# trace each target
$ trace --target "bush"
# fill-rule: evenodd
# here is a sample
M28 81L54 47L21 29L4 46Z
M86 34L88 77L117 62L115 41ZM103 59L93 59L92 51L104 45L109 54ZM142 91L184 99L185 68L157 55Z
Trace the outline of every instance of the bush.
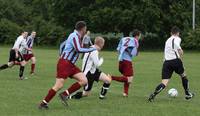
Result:
M200 27L199 27L194 30L190 30L185 38L183 38L183 44L182 44L184 48L189 49L200 49Z
M0 43L11 44L9 43L14 43L15 40L20 33L22 29L20 26L15 23L10 21L6 19L1 19L0 22L0 28L1 26L0 31Z

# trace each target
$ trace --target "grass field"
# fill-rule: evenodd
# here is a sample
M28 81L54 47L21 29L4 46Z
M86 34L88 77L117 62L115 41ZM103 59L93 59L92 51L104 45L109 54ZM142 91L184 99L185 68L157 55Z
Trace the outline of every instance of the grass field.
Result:
M200 53L196 52L186 52L184 58L184 62L190 82L190 87L196 94L195 98L189 101L185 101L181 81L178 76L179 75L174 74L169 86L161 93L153 103L148 103L147 98L154 89L156 85L160 82L160 78L163 52L140 52L139 56L134 59L135 77L133 84L130 88L129 97L127 98L122 97L122 84L113 81L106 99L104 100L99 100L98 97L102 83L95 84L91 96L78 100L69 100L69 107L64 107L60 102L57 96L56 96L49 105L50 109L45 111L38 110L37 105L47 93L48 89L54 84L55 78L56 65L58 57L58 50L50 49L35 49L35 54L37 58L36 75L32 76L29 75L30 69L30 64L26 66L25 75L29 79L25 80L18 80L18 73L19 67L15 67L0 72L0 116L170 116L174 115L179 116L200 116L200 112L199 108L200 104L199 93L199 85L200 79L199 75L200 65ZM120 75L118 68L117 56L116 52L102 52L100 55L104 57L104 63L101 68L104 72L115 75ZM0 65L8 61L8 52L10 48L0 46ZM173 87L179 91L179 96L176 98L169 98L166 91ZM68 79L63 90L69 87L75 80ZM78 64L80 67L80 60Z

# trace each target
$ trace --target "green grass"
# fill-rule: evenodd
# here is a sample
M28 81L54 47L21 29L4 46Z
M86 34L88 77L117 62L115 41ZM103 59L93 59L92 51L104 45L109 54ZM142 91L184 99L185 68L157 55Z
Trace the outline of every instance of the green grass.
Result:
M199 84L200 80L199 73L200 68L199 63L200 53L187 52L184 57L184 61L186 69L190 82L190 87L196 94L195 98L189 101L184 100L184 96L180 78L175 73L169 85L157 98L154 103L148 103L147 100L148 95L152 92L161 79L160 75L161 75L162 60L163 52L141 52L138 57L134 59L135 75L134 82L130 88L129 97L127 98L122 97L122 84L113 81L106 99L104 100L99 100L98 97L102 83L94 84L93 90L91 96L78 100L69 100L69 108L63 107L56 95L49 105L50 109L45 111L38 110L37 105L47 93L48 89L55 83L56 66L58 55L58 50L50 49L35 49L35 54L37 58L36 75L32 76L29 75L30 69L30 64L26 66L25 72L25 76L30 78L22 81L18 80L18 73L19 67L15 67L0 72L0 116L170 116L174 115L179 116L200 116L199 108L200 104L199 93ZM118 68L117 56L116 52L102 52L100 55L104 57L104 63L101 68L104 72L115 75L120 75ZM0 65L8 61L8 52L10 48L6 47L0 47ZM173 87L179 91L179 96L175 99L167 97L167 90ZM75 80L67 79L63 90L69 87ZM80 60L78 64L80 67Z

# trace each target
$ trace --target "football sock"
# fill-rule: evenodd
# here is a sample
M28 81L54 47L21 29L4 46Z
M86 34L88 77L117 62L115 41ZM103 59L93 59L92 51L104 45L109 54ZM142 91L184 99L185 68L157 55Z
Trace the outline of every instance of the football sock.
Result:
M166 86L162 83L158 85L155 90L154 94L156 95L160 93Z
M81 87L81 85L77 82L75 83L65 91L61 93L65 96L67 96L76 91L80 89Z
M118 76L120 77L116 76L112 76L112 80L114 80L120 82L128 82L128 78L124 76Z
M131 83L125 82L124 85L124 94L125 92L128 96L129 84Z
M104 83L102 88L101 91L100 95L103 96L105 96L109 88L110 84Z
M188 95L189 95L189 91L188 82L189 84L187 77L185 76L183 77L182 78L182 84L185 91L185 94Z
M20 62L16 62L13 64L17 65L21 65Z
M1 66L0 65L0 70L4 70L5 69L9 67L7 66L9 65L5 64Z
M31 73L34 73L35 69L35 64L32 64L31 67Z
M23 75L24 70L24 66L20 66L19 77L22 77Z
M77 92L76 94L72 96L72 98L77 99L83 98L82 97L83 92Z
M50 100L56 95L56 91L53 89L51 89L49 90L47 95L43 101L45 103L46 101L46 104L49 103Z

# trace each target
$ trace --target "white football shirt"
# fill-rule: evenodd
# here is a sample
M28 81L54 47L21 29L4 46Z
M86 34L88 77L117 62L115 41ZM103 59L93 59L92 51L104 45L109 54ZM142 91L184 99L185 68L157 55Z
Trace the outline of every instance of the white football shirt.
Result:
M171 60L175 59L180 58L180 56L178 52L178 49L181 49L180 42L181 44L181 38L177 36L172 35L170 38L168 38L165 44L164 56L165 60Z
M102 62L103 64L103 60L101 57L99 60L99 52L96 50L88 53L85 53L82 64L82 72L83 70L84 74L87 74L89 70L92 74L95 73L97 67L101 66ZM95 47L94 44L92 47L96 48Z

